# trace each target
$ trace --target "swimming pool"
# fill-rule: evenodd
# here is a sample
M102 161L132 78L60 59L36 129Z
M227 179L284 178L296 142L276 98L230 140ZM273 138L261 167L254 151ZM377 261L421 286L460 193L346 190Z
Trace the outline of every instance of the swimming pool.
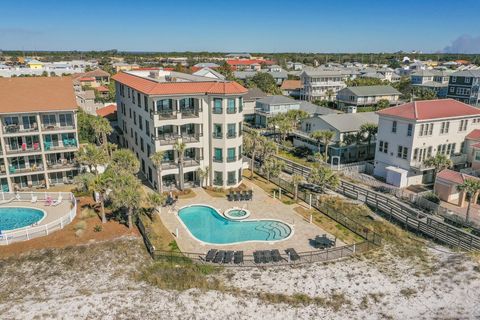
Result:
M43 210L31 208L23 207L0 207L0 230L5 231L17 229L32 225L33 224L38 222L44 218L45 214Z
M290 226L280 221L274 220L251 220L235 221L227 219L220 215L215 208L204 205L193 205L179 209L178 214L180 219L192 235L200 241L212 244L232 244L241 242L256 241L279 241L287 238L292 234L292 230Z

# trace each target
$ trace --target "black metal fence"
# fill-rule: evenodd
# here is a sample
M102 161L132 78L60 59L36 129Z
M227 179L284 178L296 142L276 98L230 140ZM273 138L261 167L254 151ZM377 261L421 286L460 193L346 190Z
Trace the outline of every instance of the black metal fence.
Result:
M335 191L350 198L361 201L373 208L380 214L389 220L398 224L408 230L425 236L434 240L452 247L467 250L480 250L480 237L473 235L442 221L442 219L434 216L429 215L419 210L412 208L407 205L382 194L343 180L341 180L341 185ZM299 164L290 160L276 156L286 163L284 171L291 174L299 174L307 178L310 173L310 168ZM369 240L368 231L366 237L359 233L355 227L355 223L350 223L346 220L345 224L335 218L331 216L334 219L356 233ZM279 183L273 182L291 193L291 188L286 187L289 182ZM335 213L329 213L321 208L317 209L329 215L335 215Z

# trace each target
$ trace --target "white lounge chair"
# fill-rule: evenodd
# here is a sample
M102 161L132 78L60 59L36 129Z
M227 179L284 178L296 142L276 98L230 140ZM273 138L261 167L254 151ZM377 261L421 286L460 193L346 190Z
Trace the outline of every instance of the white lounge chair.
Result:
M50 205L55 206L59 205L62 201L63 200L61 195L59 195L58 199L54 201L54 202Z
M36 203L38 199L39 198L35 195L32 195L31 202L32 203Z

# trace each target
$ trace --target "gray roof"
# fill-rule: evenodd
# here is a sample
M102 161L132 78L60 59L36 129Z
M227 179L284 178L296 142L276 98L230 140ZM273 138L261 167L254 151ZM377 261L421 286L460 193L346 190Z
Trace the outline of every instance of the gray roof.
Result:
M262 98L258 100L257 101L264 104L272 105L291 104L299 104L300 102L288 97L280 95L272 95L274 96L269 96Z
M310 114L311 115L319 115L332 114L341 113L340 111L321 106L316 105L307 101L301 101L300 104L300 110L302 110Z
M267 94L260 89L258 88L252 88L247 90L249 91L243 96L243 100L246 101L254 101L261 98L266 97L267 97Z
M195 75L206 77L208 77L209 76L205 76L209 73L213 74L216 78L221 80L225 80L225 76L214 70L207 67L205 67L201 69L194 73L192 74Z
M468 77L480 77L480 70L464 70L462 71L455 72L451 75L453 76Z
M362 112L358 113L331 114L329 114L320 116L318 117L336 129L340 132L355 132L360 130L360 128L363 124L370 123L378 124L378 115L374 112Z
M394 88L388 85L378 85L376 86L364 86L348 87L341 90L337 93L340 95L345 91L350 92L357 96L371 96L394 95L400 95L401 93Z
M306 74L308 76L314 76L318 77L325 76L342 76L344 73L340 70L336 70L320 68L315 69L313 68L306 68L302 73L302 74Z
M206 68L204 67L210 68L214 68L219 67L219 65L215 63L209 62L202 62L204 63L199 63L195 64L195 67Z
M431 88L431 87L435 88L439 88L448 87L448 84L446 83L441 83L434 81L428 81L421 84L412 84L412 86L423 87Z

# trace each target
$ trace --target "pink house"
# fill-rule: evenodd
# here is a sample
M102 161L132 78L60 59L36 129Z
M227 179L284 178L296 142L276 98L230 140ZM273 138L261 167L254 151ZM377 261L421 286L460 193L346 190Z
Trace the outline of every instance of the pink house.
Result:
M435 192L439 198L443 201L447 202L463 207L467 205L465 192L458 191L457 186L470 179L476 180L480 180L479 178L459 172L448 169L445 169L437 174L434 188ZM478 193L474 195L474 202L472 203L477 203Z

